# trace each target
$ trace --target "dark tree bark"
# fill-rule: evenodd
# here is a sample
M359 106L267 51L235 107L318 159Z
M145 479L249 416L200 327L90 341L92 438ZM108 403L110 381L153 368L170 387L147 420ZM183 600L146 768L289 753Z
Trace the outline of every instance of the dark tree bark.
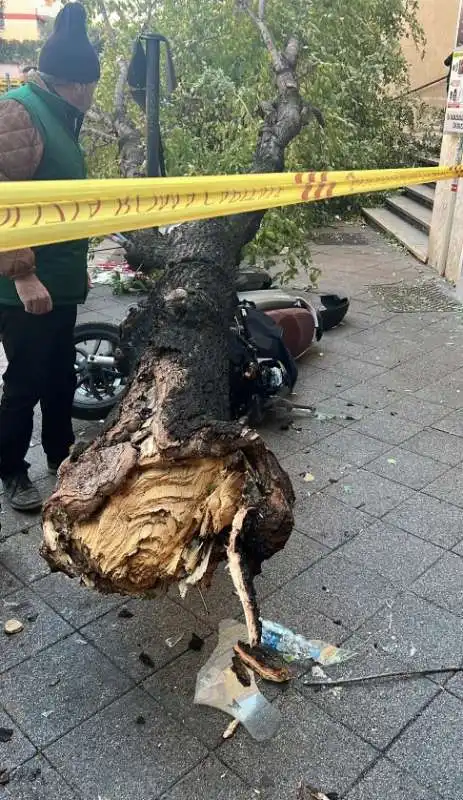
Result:
M240 251L255 236L264 211L181 225L159 241L159 232L146 232L135 237L146 254L157 249L153 261L166 267L147 299L124 323L122 348L133 369L127 393L95 442L84 452L71 458L61 467L57 489L45 506L43 554L51 565L103 591L146 595L177 581L183 590L199 581L208 582L220 560L228 557L231 574L244 607L252 644L259 642L260 630L252 580L263 562L283 547L292 530L294 494L287 475L256 433L230 418L228 334L235 306L235 287ZM300 96L296 76L297 42L292 38L284 54L277 52L265 23L244 4L261 32L272 58L278 92L277 100L263 110L264 120L252 167L253 172L283 171L285 148L299 132L311 112Z

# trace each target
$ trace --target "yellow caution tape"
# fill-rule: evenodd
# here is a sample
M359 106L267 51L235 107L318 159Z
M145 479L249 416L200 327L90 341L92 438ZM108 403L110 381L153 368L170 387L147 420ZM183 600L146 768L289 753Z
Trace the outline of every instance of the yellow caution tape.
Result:
M202 177L68 181L0 183L0 252L18 248L42 245L118 232L166 225L358 194L390 190L408 184L417 184L460 177L463 173L463 167L434 167L428 168L339 172L310 172Z

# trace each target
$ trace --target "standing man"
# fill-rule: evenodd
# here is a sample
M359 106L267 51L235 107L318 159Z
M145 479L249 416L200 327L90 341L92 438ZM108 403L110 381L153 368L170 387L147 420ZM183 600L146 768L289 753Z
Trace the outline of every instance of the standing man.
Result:
M0 254L0 333L8 362L0 407L0 475L6 497L12 507L20 511L34 511L41 507L41 495L29 479L26 458L32 433L34 407L40 402L42 417L42 444L51 474L55 472L68 454L74 440L71 414L76 382L74 366L75 354L73 335L78 304L85 302L87 291L87 240L80 240ZM81 179L86 176L84 158L78 140L85 112L89 110L100 73L98 57L87 36L85 11L82 5L73 2L67 4L57 16L52 34L42 48L39 59L39 73L32 73L27 84L0 97L0 179L13 181Z

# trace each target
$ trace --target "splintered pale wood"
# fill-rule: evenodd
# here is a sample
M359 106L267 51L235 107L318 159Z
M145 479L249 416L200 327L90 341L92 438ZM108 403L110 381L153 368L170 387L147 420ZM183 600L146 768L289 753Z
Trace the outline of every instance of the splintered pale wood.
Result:
M270 555L269 547L279 549L289 534L292 523L290 483L284 476L281 486L276 478L279 470L276 460L255 434L248 433L248 442L243 438L243 448L225 456L164 462L158 457L141 459L136 465L130 444L97 449L94 445L80 457L78 464L66 464L61 471L59 488L46 505L44 516L44 552L51 565L73 575L82 575L87 583L103 590L132 594L149 594L174 582L185 588L208 577L225 554L227 533L238 518L244 549L250 550L250 561L257 570L260 562ZM81 476L87 474L91 465L91 477L83 479L85 489L81 491Z

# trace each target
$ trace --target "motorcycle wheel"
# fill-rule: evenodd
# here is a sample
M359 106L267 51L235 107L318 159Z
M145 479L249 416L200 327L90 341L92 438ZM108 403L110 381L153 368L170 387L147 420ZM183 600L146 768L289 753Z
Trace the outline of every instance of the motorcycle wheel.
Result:
M77 386L74 397L72 414L75 419L94 421L103 420L114 407L125 388L126 379L115 366L92 364L88 359L88 355L99 356L113 356L120 343L119 326L111 323L95 323L76 324L74 335L74 340L76 351L75 367L77 378Z

